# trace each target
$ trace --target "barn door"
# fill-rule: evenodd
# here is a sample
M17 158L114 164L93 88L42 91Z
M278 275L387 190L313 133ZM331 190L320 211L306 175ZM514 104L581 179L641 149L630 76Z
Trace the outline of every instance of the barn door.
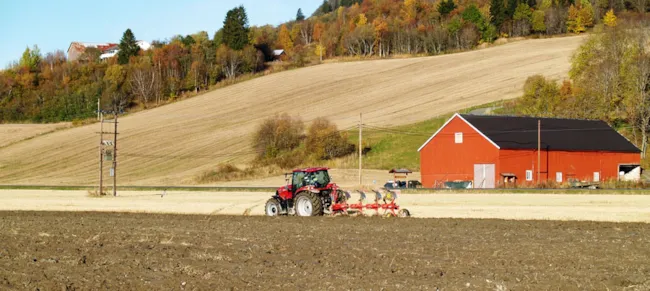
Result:
M495 188L495 164L474 164L474 188Z

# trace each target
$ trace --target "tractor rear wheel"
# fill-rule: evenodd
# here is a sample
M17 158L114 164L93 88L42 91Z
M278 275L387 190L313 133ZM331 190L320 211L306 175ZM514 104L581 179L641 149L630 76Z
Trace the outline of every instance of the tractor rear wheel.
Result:
M266 203L265 208L265 212L267 216L279 216L279 215L281 211L281 207L280 203L277 199L273 198L270 198Z
M295 212L297 216L319 216L323 215L323 207L321 199L316 194L309 192L304 191L297 194L294 202Z

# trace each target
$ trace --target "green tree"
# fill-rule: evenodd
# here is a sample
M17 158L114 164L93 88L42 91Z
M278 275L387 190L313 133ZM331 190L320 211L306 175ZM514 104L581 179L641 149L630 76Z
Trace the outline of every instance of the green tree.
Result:
M530 26L532 13L529 5L525 3L520 3L515 10L513 17L514 22L515 26L515 33L518 35L525 35L529 34L530 30Z
M315 14L321 15L329 13L333 11L332 8L332 6L330 4L327 0L324 0L322 4L317 10Z
M38 70L40 63L42 59L40 52L40 50L37 45L34 45L32 49L28 47L27 47L22 56L19 63L20 66L28 68L31 72L34 72Z
M476 5L475 4L471 4L462 12L462 16L463 20L473 23L478 26L483 24L483 17L480 11Z
M438 12L444 17L445 17L451 13L457 7L453 0L442 0L439 4L437 8Z
M491 23L499 30L504 21L505 21L506 17L503 0L491 0L490 5L490 7Z
M545 12L541 10L537 10L532 13L532 27L533 31L537 32L542 33L546 31L545 18Z
M297 12L296 19L296 21L301 21L305 20L305 16L300 8L299 8Z
M137 41L133 33L129 28L124 33L119 45L118 62L123 65L128 63L131 56L137 56L140 49L137 43Z
M216 47L221 46L219 45L223 44L223 28L222 28L215 32L213 39L213 42Z
M249 44L249 40L248 35L249 33L248 20L246 12L243 6L240 6L235 8L228 11L226 17L224 21L223 32L223 43L229 47L234 50L241 50Z

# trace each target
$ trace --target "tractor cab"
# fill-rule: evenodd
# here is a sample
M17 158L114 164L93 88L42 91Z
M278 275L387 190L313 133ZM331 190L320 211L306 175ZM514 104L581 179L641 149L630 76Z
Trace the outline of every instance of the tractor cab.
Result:
M291 181L291 189L293 193L302 188L307 186L311 186L315 188L320 189L325 188L330 183L330 179L327 168L309 168L307 169L298 169L293 171Z

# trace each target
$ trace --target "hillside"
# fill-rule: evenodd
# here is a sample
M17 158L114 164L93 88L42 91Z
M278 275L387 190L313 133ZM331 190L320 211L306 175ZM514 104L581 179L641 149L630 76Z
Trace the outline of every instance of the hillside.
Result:
M521 95L523 83L528 76L539 73L554 78L564 78L569 68L569 59L584 37L566 37L550 39L528 40L476 51L432 57L328 64L274 74L217 90L191 99L131 115L120 119L118 159L120 163L118 170L121 184L140 185L159 185L192 184L196 175L226 161L245 162L252 158L250 144L251 134L262 120L275 114L284 112L299 116L306 122L320 116L327 116L342 129L356 125L360 111L364 114L364 123L384 127L414 123L464 108ZM97 179L97 164L98 124L56 132L20 142L0 149L0 184L95 184Z

